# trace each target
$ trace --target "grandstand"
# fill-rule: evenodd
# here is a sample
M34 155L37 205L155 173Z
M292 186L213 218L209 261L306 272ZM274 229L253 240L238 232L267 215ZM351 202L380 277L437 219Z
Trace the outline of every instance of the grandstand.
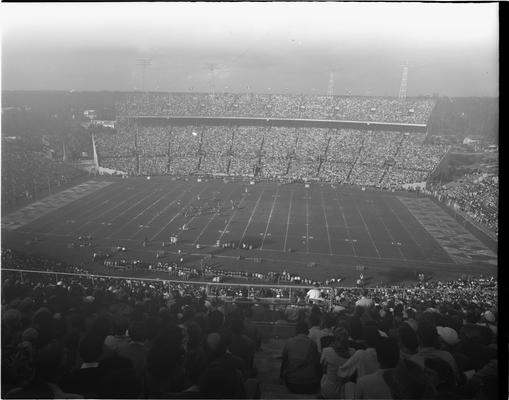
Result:
M389 189L400 188L406 184L425 181L447 150L446 146L425 144L427 124L434 102L429 99L410 99L406 101L384 98L325 96L245 95L223 94L212 95L196 94L147 94L129 96L117 105L117 134L103 134L98 137L98 152L102 166L119 170L134 175L160 175L181 173L186 175L253 176L259 178L301 180L318 180L328 182L347 183Z

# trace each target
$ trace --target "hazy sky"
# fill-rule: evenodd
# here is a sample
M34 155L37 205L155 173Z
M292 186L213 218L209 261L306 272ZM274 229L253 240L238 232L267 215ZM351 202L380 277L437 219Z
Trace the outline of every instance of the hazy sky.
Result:
M46 89L69 90L128 90L141 89L165 91L247 91L290 93L326 93L332 71L335 94L385 95L397 97L404 63L409 63L408 95L438 93L451 96L498 96L498 4L344 3L268 3L110 3L0 4L0 19L2 30L2 88L10 90L35 90ZM138 63L140 58L150 59L150 65L143 69Z

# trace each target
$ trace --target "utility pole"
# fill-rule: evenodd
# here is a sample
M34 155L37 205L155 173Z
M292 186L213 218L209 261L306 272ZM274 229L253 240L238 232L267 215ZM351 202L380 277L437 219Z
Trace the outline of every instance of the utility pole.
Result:
M401 82L398 97L400 101L406 101L407 89L408 65L403 65L403 69Z
M328 87L327 91L327 95L329 96L333 96L334 94L334 72L330 72Z
M147 58L140 58L138 59L137 60L137 66L141 67L142 73L142 77L141 88L142 92L144 92L146 88L145 87L145 75L146 69L152 65L152 63L151 59Z

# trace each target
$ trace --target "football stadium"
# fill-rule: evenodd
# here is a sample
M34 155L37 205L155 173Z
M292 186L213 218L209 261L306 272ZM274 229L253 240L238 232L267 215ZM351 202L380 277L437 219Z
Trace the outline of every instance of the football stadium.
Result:
M2 196L1 239L2 317L2 398L384 398L388 399L495 398L498 383L498 98L407 94L407 79L413 67L406 63L399 67L399 93L388 95L334 93L335 72L331 72L326 94L281 90L145 90L103 92L2 90ZM153 61L145 58L136 60L146 82Z

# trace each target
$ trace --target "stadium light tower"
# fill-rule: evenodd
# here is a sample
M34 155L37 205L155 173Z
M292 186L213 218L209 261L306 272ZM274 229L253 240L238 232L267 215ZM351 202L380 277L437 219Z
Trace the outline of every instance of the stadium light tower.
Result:
M141 67L142 71L142 76L141 89L143 93L145 90L145 75L146 69L152 65L152 61L148 58L140 58L138 59L137 60L137 66Z
M334 94L334 72L330 72L328 87L327 91L327 95L329 96L333 96Z
M406 101L407 89L407 82L408 70L408 66L406 63L403 67L402 77L399 92L398 99L402 101Z

